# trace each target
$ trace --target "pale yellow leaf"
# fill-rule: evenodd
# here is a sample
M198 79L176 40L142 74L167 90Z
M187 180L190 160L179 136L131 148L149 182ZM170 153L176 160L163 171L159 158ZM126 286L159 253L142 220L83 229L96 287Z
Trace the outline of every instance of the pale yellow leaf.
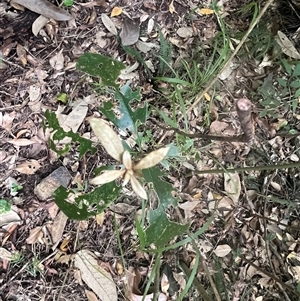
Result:
M122 176L127 171L125 170L107 170L100 175L90 180L90 184L95 185L100 185L108 183L113 181Z
M93 117L89 117L88 120L94 132L109 155L110 155L115 159L120 162L122 161L122 155L124 151L124 149L121 141L117 135L110 126L106 124L103 120Z
M132 168L132 161L130 153L126 150L125 150L122 157L123 157L122 160L122 162L127 170L131 170Z
M127 185L133 175L133 171L131 170L127 170L123 178L123 181L122 185L123 187Z
M122 8L120 7L114 7L111 12L111 17L118 16L122 14Z
M214 13L214 10L207 8L203 8L199 10L200 13L204 15L209 15Z
M136 170L140 170L149 168L154 166L164 159L167 154L169 150L169 147L164 147L166 148L161 148L150 153L135 165L133 169Z
M208 93L204 93L204 96L207 101L210 101L211 99L210 95Z
M143 199L147 199L147 194L145 190L137 179L133 176L130 180L133 191L140 197Z
M84 249L84 250L78 252L75 257L74 263L75 267L81 271L81 275L83 280L93 291L101 300L106 301L117 301L118 297L115 283L113 281L111 275L98 265L97 261L93 255L90 251Z
M164 272L161 278L161 289L163 293L168 293L168 292L170 285L169 280L166 274Z
M105 214L103 210L102 212L98 213L100 214L97 214L95 218L97 223L101 228L104 222L105 216Z
M174 5L174 0L172 0L169 5L169 12L172 14L176 12Z
M226 245L221 245L217 246L217 248L213 251L216 255L216 256L220 257L224 257L232 251L230 250L232 250L230 246L225 244Z

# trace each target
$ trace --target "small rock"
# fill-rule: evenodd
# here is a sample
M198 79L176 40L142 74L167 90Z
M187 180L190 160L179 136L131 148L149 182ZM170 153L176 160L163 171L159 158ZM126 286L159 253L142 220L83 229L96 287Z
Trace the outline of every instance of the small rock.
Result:
M68 171L65 167L61 166L44 179L38 184L34 190L35 195L41 200L45 200L51 197L56 189L62 185L62 186L67 187L71 179L71 177Z

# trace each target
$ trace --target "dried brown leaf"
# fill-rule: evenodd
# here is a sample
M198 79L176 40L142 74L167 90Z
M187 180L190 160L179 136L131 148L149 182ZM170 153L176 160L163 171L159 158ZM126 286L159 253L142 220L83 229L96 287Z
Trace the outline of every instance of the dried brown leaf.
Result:
M32 31L35 36L37 36L41 29L48 23L49 20L50 19L42 15L41 15L33 22L32 27Z
M15 168L15 170L23 174L30 174L30 175L35 173L41 166L37 160L32 159L32 160L27 161L20 164Z
M14 4L18 4L25 7L30 10L37 13L49 18L51 18L58 21L68 21L74 18L66 11L45 0L12 0L11 3Z
M30 236L26 239L26 243L29 244L33 244L37 242L38 242L39 239L43 237L43 233L42 228L41 226L34 228L30 230L29 235Z
M91 252L87 250L82 250L77 253L75 257L74 264L81 272L82 278L85 283L92 289L101 300L106 301L117 301L118 297L116 287L110 274L105 270L99 266L96 260Z
M224 175L224 188L229 198L230 197L236 205L238 202L241 191L241 184L239 174L235 172L230 174L226 173Z
M122 44L127 46L135 44L138 40L140 32L140 28L139 23L132 20L128 18L125 18L123 24L120 34L120 36Z

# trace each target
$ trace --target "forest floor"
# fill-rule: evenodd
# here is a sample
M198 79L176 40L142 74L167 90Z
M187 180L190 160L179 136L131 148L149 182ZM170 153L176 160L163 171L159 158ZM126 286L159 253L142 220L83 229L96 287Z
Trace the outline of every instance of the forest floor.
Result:
M223 0L218 2L189 0L115 0L75 1L68 6L53 0L54 5L61 4L60 10L55 10L44 0L40 0L39 12L31 7L22 11L19 5L5 1L0 6L0 295L0 300L103 300L168 300L300 300L300 238L299 191L300 121L299 98L300 57L296 21L291 25L284 17L300 19L292 0L284 6L278 1ZM53 193L61 184L81 196L94 190L90 183L97 167L115 164L114 157L101 146L89 122L91 116L113 121L108 108L123 120L125 107L120 106L110 87L102 82L114 72L106 69L102 63L81 72L76 64L83 54L96 53L123 63L124 68L116 81L120 87L127 87L129 114L132 118L145 109L145 117L137 117L136 132L118 122L108 123L127 144L139 159L154 150L168 145L173 153L160 166L164 176L158 176L169 202L161 216L167 218L166 225L190 225L184 233L167 233L169 241L158 249L158 242L168 227L154 230L157 235L149 246L143 245L138 219L144 217L150 234L151 216L163 201L155 185L145 184L148 189L148 201L141 200L127 184L116 199L103 210L90 218L73 219L58 205L65 200L53 198ZM230 141L243 133L242 121L236 111L236 101L244 98L251 100L253 141ZM66 133L70 130L93 143L97 152L77 150L81 140L66 142L64 134L58 139L53 139L53 131L60 128ZM167 130L171 126L187 133L201 134L203 137L188 137L181 133ZM69 21L55 21L63 9ZM223 136L223 141L212 140L206 135ZM99 67L101 78L89 75ZM41 12L50 18L38 18ZM240 42L242 47L234 53Z

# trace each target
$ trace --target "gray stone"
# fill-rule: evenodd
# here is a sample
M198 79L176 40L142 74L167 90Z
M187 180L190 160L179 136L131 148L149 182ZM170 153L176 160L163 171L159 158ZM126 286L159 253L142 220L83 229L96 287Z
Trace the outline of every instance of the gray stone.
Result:
M64 166L61 166L44 179L38 184L34 190L35 195L41 200L47 200L47 199L52 197L53 192L60 186L63 185L61 186L67 187L71 179L71 176L68 171Z

